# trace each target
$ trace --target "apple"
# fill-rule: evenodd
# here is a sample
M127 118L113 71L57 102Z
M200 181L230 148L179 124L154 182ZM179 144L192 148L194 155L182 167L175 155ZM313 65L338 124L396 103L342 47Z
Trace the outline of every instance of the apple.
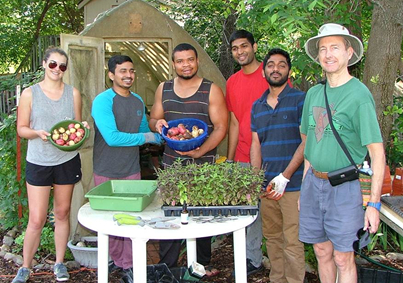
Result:
M65 133L62 134L62 138L65 142L66 141L69 139L69 136Z
M69 146L71 146L75 144L76 143L72 140L71 139L68 143Z
M58 129L59 133L65 133L65 129L62 127L61 127Z
M76 134L73 133L69 135L69 139L72 140L73 140L77 137Z
M76 134L77 137L82 137L82 133L79 131L77 131Z
M68 125L69 130L70 129L75 127L75 125L76 124L72 123Z
M74 128L70 128L69 130L71 134L75 133L77 130L77 129L73 127Z
M78 137L78 135L74 140L75 143L79 143L82 139L82 137Z
M66 130L65 132L68 136L69 135L71 134L70 130Z
M80 132L83 137L85 132L86 131L83 131L85 130L81 128L76 131L79 132Z
M75 129L77 129L81 128L81 125L78 123L77 122L74 126Z
M64 145L64 143L65 143L63 139L57 139L56 142L58 145Z
M52 140L56 141L57 140L58 140L60 136L57 132L57 134L54 133L52 136Z

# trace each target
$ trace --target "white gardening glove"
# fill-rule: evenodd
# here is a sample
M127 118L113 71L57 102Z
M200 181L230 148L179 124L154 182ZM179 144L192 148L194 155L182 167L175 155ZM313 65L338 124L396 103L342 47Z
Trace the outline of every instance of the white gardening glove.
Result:
M272 186L271 193L272 191L271 198L272 198L277 200L281 198L284 193L286 187L289 181L288 179L284 177L282 173L280 173L280 174L271 180L270 183Z

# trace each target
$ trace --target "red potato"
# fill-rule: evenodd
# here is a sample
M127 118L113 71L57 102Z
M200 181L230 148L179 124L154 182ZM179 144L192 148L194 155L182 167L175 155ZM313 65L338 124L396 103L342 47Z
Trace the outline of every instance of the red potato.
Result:
M71 123L66 127L65 128L61 127L53 130L52 133L51 139L57 144L63 146L71 146L76 144L81 141L84 137L85 135L85 131L81 126L79 123L73 124L75 123Z
M74 140L75 143L77 143L81 141L82 139L82 137L78 137L78 135Z
M177 125L179 126L170 128L167 132L167 136L169 139L178 140L187 140L198 137L200 135L204 132L203 129L200 129L196 126L190 127L192 128L192 132L191 132L186 128L184 124L179 124Z
M173 127L168 130L168 134L171 136L175 136L179 134L179 128L177 127Z
M182 124L178 124L178 129L180 134L184 134L186 131L186 127Z

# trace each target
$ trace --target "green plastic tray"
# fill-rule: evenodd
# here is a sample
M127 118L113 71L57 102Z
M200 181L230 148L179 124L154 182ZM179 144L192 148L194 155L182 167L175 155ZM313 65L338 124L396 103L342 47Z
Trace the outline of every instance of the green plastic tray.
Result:
M85 195L89 200L91 208L97 210L127 211L131 211L138 212L144 210L153 200L155 196L155 191L157 187L157 184L155 180L111 180L97 186L92 189Z

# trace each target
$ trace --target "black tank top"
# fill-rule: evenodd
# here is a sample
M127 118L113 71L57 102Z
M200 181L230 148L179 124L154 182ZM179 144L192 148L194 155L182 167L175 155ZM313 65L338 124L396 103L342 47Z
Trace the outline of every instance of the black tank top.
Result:
M208 135L210 135L213 130L213 125L208 115L209 105L209 96L212 82L204 78L199 88L192 96L185 98L179 97L174 91L174 80L171 80L164 83L162 97L162 102L165 120L168 121L185 118L195 118L204 121L208 126ZM197 160L190 157L180 155L166 145L163 156L163 166L170 165L179 157L184 160L184 165L188 162L195 162L199 164L207 162L211 163L214 162L216 154L216 148L208 152Z

